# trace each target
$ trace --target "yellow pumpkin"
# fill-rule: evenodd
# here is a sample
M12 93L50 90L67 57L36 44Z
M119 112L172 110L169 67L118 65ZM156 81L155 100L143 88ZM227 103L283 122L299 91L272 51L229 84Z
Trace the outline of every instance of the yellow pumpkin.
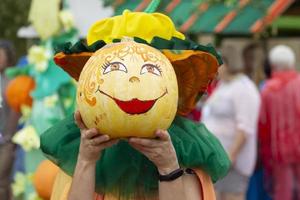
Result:
M79 78L77 94L77 104L83 120L88 128L97 128L101 134L108 134L113 138L134 136L143 137L154 137L155 130L160 129L167 129L172 122L176 114L178 101L178 89L176 75L170 61L159 51L147 45L130 41L106 45L94 53L84 66Z

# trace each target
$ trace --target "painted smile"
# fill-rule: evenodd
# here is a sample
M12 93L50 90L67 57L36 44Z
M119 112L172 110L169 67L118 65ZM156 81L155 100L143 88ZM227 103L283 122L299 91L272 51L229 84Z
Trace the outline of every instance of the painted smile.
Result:
M151 100L140 100L136 98L133 99L129 101L125 101L117 99L100 90L100 88L98 88L96 92L100 92L100 93L105 95L110 98L113 99L120 109L126 113L130 114L131 115L138 114L142 114L148 112L154 105L157 100L161 98L168 93L167 88L166 90L162 95L155 99Z

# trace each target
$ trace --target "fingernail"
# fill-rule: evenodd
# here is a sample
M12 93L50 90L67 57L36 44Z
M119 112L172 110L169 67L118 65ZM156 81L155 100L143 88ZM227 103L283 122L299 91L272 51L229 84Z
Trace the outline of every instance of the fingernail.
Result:
M99 131L95 128L93 128L91 129L95 132L97 132Z

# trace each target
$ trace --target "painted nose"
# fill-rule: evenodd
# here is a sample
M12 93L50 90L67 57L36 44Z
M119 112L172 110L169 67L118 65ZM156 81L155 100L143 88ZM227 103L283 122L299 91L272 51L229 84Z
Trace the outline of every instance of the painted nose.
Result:
M128 80L132 83L136 82L140 82L140 79L138 77L134 76L133 76Z

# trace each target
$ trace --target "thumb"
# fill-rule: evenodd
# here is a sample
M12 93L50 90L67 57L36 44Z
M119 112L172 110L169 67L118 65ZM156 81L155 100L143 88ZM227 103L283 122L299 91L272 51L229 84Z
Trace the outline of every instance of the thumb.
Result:
M76 123L78 127L78 128L82 130L87 129L87 128L82 120L82 118L79 111L77 110L74 115L74 118Z
M161 140L165 141L169 141L170 140L170 136L168 132L164 130L157 130L155 133L156 136Z

